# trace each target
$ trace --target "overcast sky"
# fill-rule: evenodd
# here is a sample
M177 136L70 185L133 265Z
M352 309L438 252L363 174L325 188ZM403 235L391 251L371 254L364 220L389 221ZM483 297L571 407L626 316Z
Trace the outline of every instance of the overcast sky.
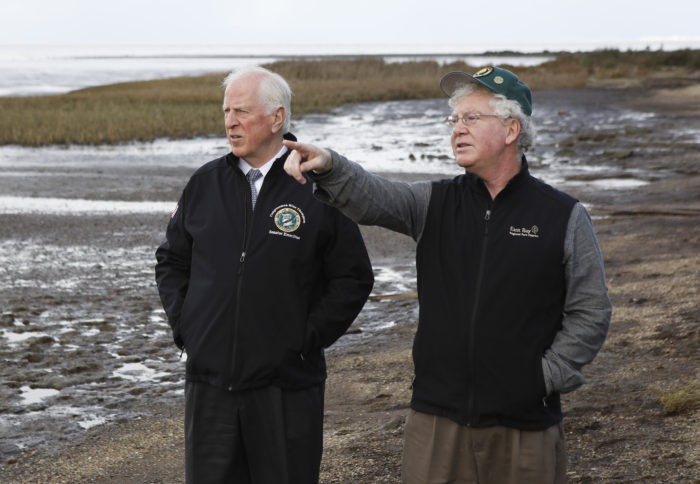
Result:
M99 44L128 43L150 44L284 45L384 44L397 45L454 46L455 50L472 46L498 49L545 45L555 51L559 45L581 43L649 43L656 49L662 42L666 48L676 39L696 47L700 44L700 0L518 0L483 1L465 0L422 1L400 0L246 0L2 0L0 11L0 44Z

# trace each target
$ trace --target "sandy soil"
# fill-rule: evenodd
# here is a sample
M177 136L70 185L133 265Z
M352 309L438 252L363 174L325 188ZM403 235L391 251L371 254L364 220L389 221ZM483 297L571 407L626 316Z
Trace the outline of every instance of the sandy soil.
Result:
M604 482L700 482L700 409L667 415L652 386L666 391L700 379L698 356L700 352L700 155L697 144L661 158L627 157L624 163L663 167L670 175L643 188L621 192L581 190L571 193L593 206L592 213L604 256L614 311L610 335L596 361L585 370L589 384L563 398L569 455L568 480L575 483ZM362 344L330 351L322 483L399 483L403 422L408 408L412 370L411 347L415 326L416 300L410 295L382 301L387 311L404 322ZM52 449L36 449L19 454L0 466L0 482L183 483L184 459L182 428L182 402L153 409L153 417L131 420L92 429L78 445ZM622 98L629 105L696 120L700 114L700 85L680 86L682 90L628 91ZM373 260L393 259L401 263L411 260L415 251L411 239L376 228L362 228Z

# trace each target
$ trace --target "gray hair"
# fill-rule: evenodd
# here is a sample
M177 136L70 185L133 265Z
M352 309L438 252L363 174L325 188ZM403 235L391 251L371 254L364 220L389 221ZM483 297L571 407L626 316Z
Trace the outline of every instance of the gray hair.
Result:
M476 91L482 91L491 94L492 98L489 102L496 115L503 118L512 118L518 121L521 127L521 131L516 144L517 153L521 156L533 146L536 134L536 129L531 118L523 113L522 108L518 102L507 98L504 95L495 93L487 88L479 86L475 84L469 83L461 87L454 92L448 102L449 106L453 109L462 97L471 94Z
M222 83L222 87L226 89L234 82L242 78L249 76L256 76L260 78L258 90L258 97L260 102L268 114L272 114L273 111L279 107L284 107L286 115L282 128L282 133L288 133L290 129L291 113L291 104L292 92L290 87L283 77L278 74L258 66L246 66L234 70L226 76Z

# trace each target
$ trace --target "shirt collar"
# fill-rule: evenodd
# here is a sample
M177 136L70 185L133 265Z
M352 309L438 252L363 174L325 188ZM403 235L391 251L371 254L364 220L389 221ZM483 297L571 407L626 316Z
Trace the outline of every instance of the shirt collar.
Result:
M288 149L286 146L283 146L279 152L270 160L266 163L258 168L263 178L269 171L276 160L285 154ZM239 167L245 176L253 168L250 164L241 157L239 160Z

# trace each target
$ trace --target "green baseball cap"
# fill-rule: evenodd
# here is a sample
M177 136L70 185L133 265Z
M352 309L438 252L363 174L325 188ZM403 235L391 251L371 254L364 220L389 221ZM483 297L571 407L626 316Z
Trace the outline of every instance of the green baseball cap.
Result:
M471 82L480 84L495 93L503 95L508 99L514 100L519 103L525 115L530 116L532 112L532 107L531 92L530 88L513 73L505 69L493 66L489 66L480 69L475 74L471 75L464 72L458 71L451 72L442 77L440 84L442 90L447 96L451 97L455 91L467 83Z

